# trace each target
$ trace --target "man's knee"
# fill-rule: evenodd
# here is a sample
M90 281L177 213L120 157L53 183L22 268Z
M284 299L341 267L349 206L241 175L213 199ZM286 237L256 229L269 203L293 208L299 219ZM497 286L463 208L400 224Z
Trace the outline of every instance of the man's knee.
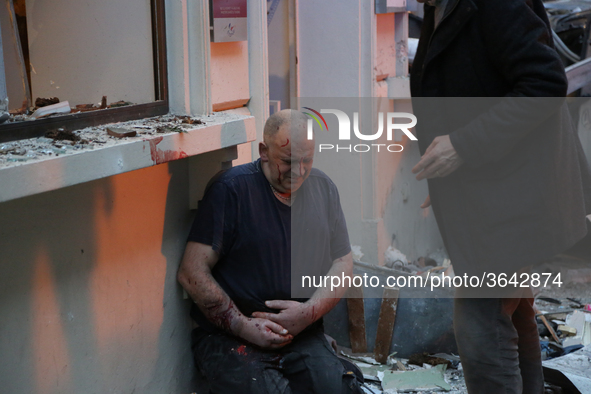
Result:
M362 393L357 380L355 374L344 367L342 363L326 340L323 334L319 333L318 335L311 335L303 339L300 344L296 344L297 349L287 354L284 361L286 375L289 379L294 392L311 392L320 394L331 393Z

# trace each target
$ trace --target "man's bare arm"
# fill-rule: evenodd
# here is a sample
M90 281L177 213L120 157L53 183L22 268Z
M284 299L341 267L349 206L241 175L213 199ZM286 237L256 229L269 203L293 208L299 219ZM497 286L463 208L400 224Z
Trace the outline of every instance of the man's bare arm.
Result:
M234 304L230 298L213 277L211 271L218 260L218 255L211 246L195 242L188 242L177 276L177 279L209 321L221 329L254 344L264 348L276 348L284 346L290 342L293 338L284 327L277 323L264 318L252 318L244 316Z
M344 295L347 289L344 285L336 288L332 291L327 287L317 289L311 298L304 303L287 300L277 300L267 301L266 305L270 308L281 310L276 314L272 313L258 312L253 313L253 317L265 318L275 322L286 328L291 335L296 335L330 311L339 301ZM336 276L340 278L344 275L352 278L353 264L352 254L350 251L348 254L334 261L331 268L327 274L329 276Z

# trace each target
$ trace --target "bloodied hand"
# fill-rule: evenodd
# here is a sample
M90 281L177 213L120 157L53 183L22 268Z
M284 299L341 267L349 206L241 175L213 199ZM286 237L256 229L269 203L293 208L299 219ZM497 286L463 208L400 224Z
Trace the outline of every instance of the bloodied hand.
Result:
M274 309L278 309L280 313L255 312L252 316L254 317L267 319L279 324L287 329L291 335L297 335L316 320L315 311L314 306L310 304L286 300L273 300L265 303L267 307Z
M293 339L293 335L287 332L289 331L277 323L264 318L245 318L235 330L235 334L239 337L249 342L262 348L270 349L274 349L282 347L290 343Z

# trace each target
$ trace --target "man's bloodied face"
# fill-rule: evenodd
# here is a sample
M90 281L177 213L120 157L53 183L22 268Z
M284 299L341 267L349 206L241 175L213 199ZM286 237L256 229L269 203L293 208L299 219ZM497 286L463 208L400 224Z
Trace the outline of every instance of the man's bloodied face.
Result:
M267 142L267 155L262 155L260 159L268 161L270 174L270 181L274 188L280 192L292 193L298 190L309 175L313 165L313 159L315 146L313 140L306 139L306 133L301 130L290 130L290 124L285 122L280 128L278 132Z

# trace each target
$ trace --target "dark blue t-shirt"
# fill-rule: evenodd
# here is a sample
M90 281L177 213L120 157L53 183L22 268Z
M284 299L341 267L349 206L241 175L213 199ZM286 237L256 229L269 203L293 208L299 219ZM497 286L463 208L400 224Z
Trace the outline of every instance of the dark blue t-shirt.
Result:
M255 162L238 166L217 175L212 180L199 204L197 213L188 240L209 245L218 253L219 259L211 274L244 314L249 315L255 311L269 311L264 304L265 300L291 299L292 284L291 279L293 274L295 286L301 283L301 275L325 275L334 260L350 252L349 239L337 189L333 182L320 170L312 169L310 175L301 186L291 207L278 201L261 169L260 160ZM191 315L201 327L207 330L215 329L194 304ZM316 289L310 289L310 294Z

